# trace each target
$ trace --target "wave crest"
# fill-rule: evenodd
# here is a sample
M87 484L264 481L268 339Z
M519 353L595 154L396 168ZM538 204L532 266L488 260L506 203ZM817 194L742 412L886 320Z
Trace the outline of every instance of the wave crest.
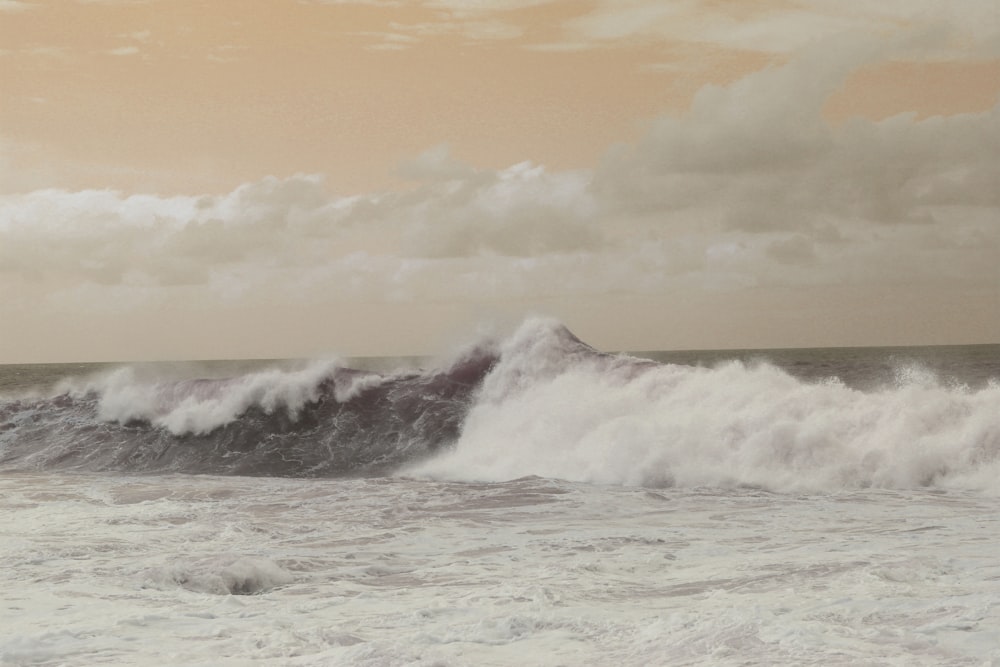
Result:
M767 363L728 362L712 368L657 364L624 355L605 355L565 338L558 328L539 331L537 322L515 335L502 350L501 361L484 382L481 395L466 418L456 447L405 471L413 476L452 480L499 481L534 475L591 483L654 486L752 486L775 490L821 490L867 487L908 488L931 486L993 488L1000 468L1000 386L994 382L978 390L940 384L927 372L907 369L892 387L866 392L851 388L834 378L821 382L804 382Z

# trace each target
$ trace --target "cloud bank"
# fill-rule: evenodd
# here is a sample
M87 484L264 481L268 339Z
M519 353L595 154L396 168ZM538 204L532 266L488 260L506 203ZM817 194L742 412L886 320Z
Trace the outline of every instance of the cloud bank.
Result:
M499 170L478 169L455 160L441 145L399 166L399 173L413 183L411 190L355 196L331 195L321 176L268 177L221 195L161 197L113 192L44 190L0 196L0 318L9 321L40 309L90 311L148 308L176 288L207 305L261 307L277 302L311 304L545 302L617 298L679 299L770 289L851 289L897 299L925 288L946 294L996 294L1000 284L1000 106L983 113L921 119L904 114L876 122L857 117L833 127L823 119L823 105L855 68L878 55L874 49L850 48L841 55L818 49L725 86L705 86L685 115L659 117L638 142L613 148L593 170L555 172L527 162ZM1000 297L996 312L984 314L986 321L1000 322Z

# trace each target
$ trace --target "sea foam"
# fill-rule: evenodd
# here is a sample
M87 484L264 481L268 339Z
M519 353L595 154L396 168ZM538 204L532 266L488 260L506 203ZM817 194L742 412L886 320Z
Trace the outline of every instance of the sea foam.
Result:
M752 486L775 490L820 490L869 487L910 488L930 486L996 488L1000 464L1000 386L995 381L977 390L940 383L925 372L903 372L894 385L867 392L848 387L835 378L808 383L765 363L748 364L732 361L710 368L652 363L626 356L598 354L552 322L529 322L502 346L499 364L485 380L455 447L405 471L413 476L454 480L503 481L531 475L602 484L657 486Z

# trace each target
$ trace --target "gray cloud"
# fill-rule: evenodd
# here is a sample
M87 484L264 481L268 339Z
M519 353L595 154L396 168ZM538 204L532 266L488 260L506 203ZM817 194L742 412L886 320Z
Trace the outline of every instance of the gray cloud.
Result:
M855 49L847 59L816 52L784 66L766 69L729 86L704 88L686 116L660 118L636 145L610 153L595 174L593 188L604 205L624 216L688 212L727 229L750 232L799 231L819 223L928 224L942 216L954 219L958 213L941 208L957 204L992 207L999 205L1000 161L1000 107L985 113L919 120L907 114L877 122L856 118L834 128L822 120L822 106L859 62Z

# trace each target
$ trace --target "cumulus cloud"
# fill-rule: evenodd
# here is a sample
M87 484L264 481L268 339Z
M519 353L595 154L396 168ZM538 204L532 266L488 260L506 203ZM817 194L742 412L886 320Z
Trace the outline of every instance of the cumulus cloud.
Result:
M403 250L409 254L420 256L458 256L491 253L514 256L532 256L550 253L582 250L602 246L602 237L594 219L594 204L587 190L590 175L583 173L552 174L539 166L523 163L498 172L490 171L472 172L460 178L428 184L408 195L386 198L382 210L386 219L397 220L403 231Z
M126 283L156 286L211 284L251 275L286 282L291 286L314 283L340 261L347 270L357 265L359 253L396 258L386 275L422 258L501 256L515 257L576 251L600 244L600 234L592 226L584 174L550 174L540 167L525 164L498 171L455 167L450 180L432 180L411 191L359 197L336 197L327 191L321 177L313 175L262 179L220 196L181 196L125 195L119 192L42 190L0 197L0 273L23 280L85 281L108 285ZM421 175L439 177L446 157L434 153L417 160ZM333 286L335 292L357 281L348 280ZM231 284L220 292L236 294Z
M697 95L687 115L660 118L636 145L610 153L596 174L594 186L605 203L624 215L656 214L692 210L727 229L754 232L801 229L823 222L887 224L933 222L948 205L998 206L997 189L988 185L999 182L1000 116L997 106L985 113L922 119L906 114L876 122L856 117L837 127L823 120L823 105L862 61L855 49L843 58L818 49L782 66L758 71L729 86L707 86Z

